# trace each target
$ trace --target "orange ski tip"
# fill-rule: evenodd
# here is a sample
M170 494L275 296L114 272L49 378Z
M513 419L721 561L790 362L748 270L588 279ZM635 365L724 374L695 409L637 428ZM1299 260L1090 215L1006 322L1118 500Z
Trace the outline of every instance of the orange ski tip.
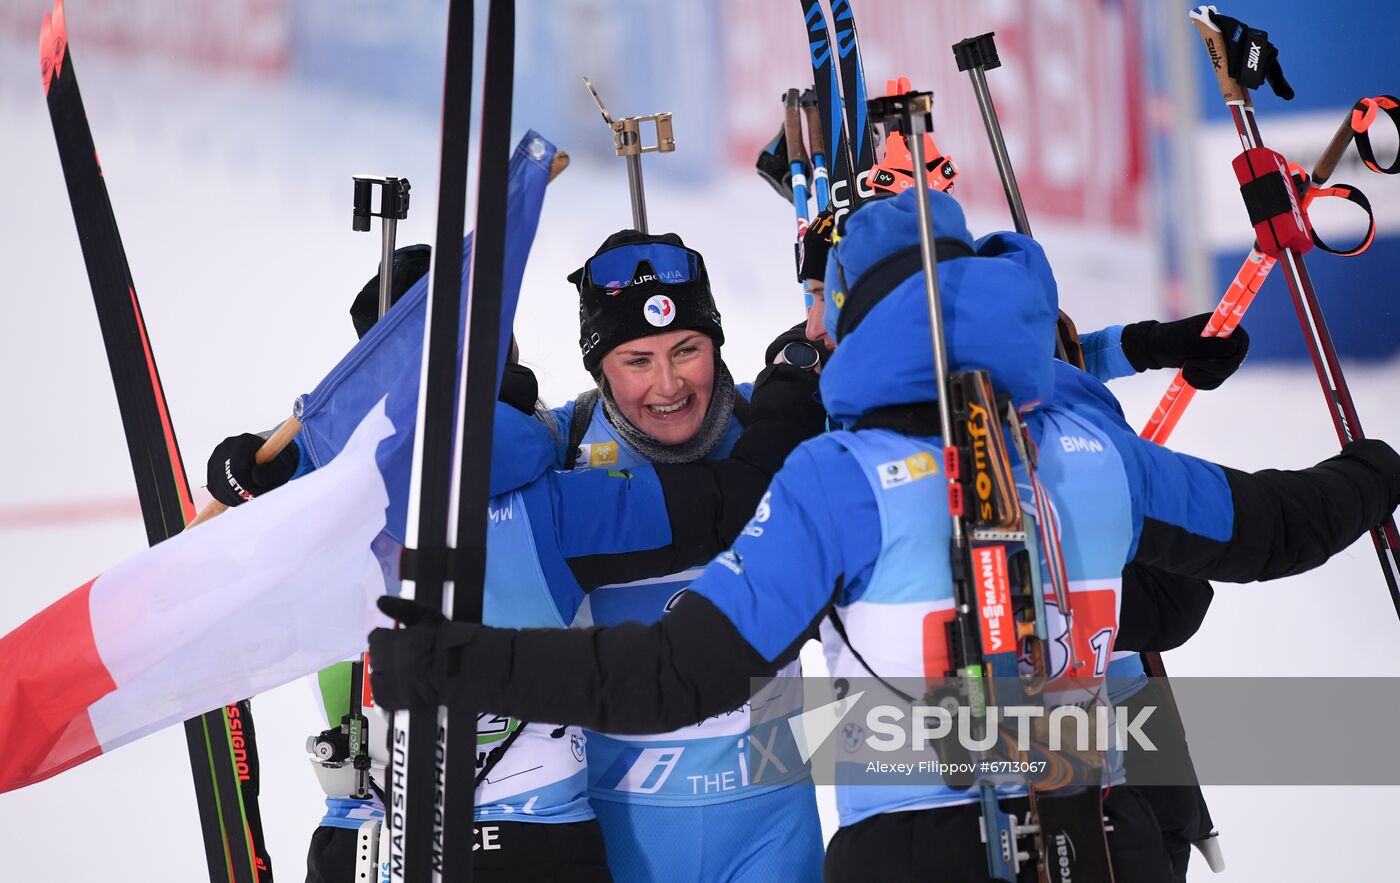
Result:
M51 14L46 12L43 18L39 40L40 64L45 95L48 95L53 73L53 59L51 54L52 42L52 29Z
M61 76L68 41L63 4L62 0L55 0L54 9L52 15L52 47L54 76Z

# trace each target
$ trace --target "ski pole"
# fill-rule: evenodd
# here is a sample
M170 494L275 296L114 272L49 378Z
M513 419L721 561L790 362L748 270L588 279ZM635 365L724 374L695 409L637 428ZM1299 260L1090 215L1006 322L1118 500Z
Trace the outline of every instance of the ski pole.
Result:
M815 90L810 88L803 92L799 101L805 119L817 210L821 212L826 210L830 201L829 183L824 136L822 129L820 111Z
M1032 235L1024 204L1007 149L997 113L986 82L985 71L999 67L1000 63L994 40L994 31L982 35L965 39L953 45L952 50L959 70L969 74L981 116L988 135L1000 179L1007 199L1015 230L1024 235ZM1066 343L1057 332L1056 339L1056 357L1063 361L1069 361Z
M381 318L390 309L397 220L406 219L409 203L409 179L392 176L369 176L357 175L352 177L354 183L352 229L358 232L368 232L371 225L370 217L381 217L382 239L382 254L380 266L379 305L378 311ZM372 188L378 184L381 189L381 211L376 213L372 211Z
M352 229L358 232L368 232L371 226L370 217L381 217L382 249L379 278L378 318L382 319L392 306L392 298L397 221L407 218L410 184L407 179L391 176L354 176L354 201ZM351 664L349 712L344 722L349 758L355 771L355 789L351 796L357 799L368 799L371 795L370 758L368 744L368 721L363 712L363 689L367 652L361 652ZM371 212L371 191L377 183L381 188L381 207L378 213Z
M1365 436L1301 252L1312 245L1291 182L1285 180L1274 185L1293 207L1287 217L1265 217L1255 226L1266 252L1277 251L1302 329L1340 442L1344 445ZM1242 179L1251 172L1256 161L1264 163L1269 174L1283 175L1281 157L1264 148L1248 89L1229 73L1226 63L1228 49L1226 37L1212 19L1215 8L1203 6L1189 13L1211 59L1221 92L1245 150L1234 162ZM1400 616L1400 536L1392 517L1387 517L1381 526L1372 529L1371 534L1396 613ZM1266 33L1243 29L1251 58L1269 57ZM1297 229L1285 228L1283 241L1263 242L1260 228L1280 220L1297 222ZM1246 189L1255 186L1255 181L1267 181L1268 175L1262 174L1254 181L1242 181L1242 190L1253 221L1256 207Z
M799 91L794 88L787 90L784 99L784 130L791 175L794 207L797 221L797 240L799 244L808 224L808 194L807 181L808 159L803 138Z
M953 430L954 420L950 401L952 388L942 316L931 202L924 182L916 177L915 200L919 231L919 248L930 327L931 356L938 390L937 408L943 442L951 529L950 545L953 561L971 560L962 486L959 479L962 461ZM968 580L959 577L959 566L954 564L954 591L958 613L950 627L950 654L955 646L962 651L952 660L962 694L977 719L986 714L988 689L982 656L977 603L968 597ZM1017 824L998 806L995 787L982 776L977 780L987 852L989 876L996 880L1016 881L1021 861L1030 859L1030 854L1019 850ZM932 92L912 92L869 100L870 115L883 120L888 131L901 131L909 144L915 168L924 167L923 135L931 131Z
M987 85L985 71L999 67L1000 63L994 39L994 31L978 36L965 39L955 44L952 49L959 70L969 74L980 113L986 129L1015 228L1018 232L1028 236L1032 235L1025 209L994 104Z
M1376 117L1377 110L1396 103L1387 96L1362 99L1347 115L1317 162L1310 178L1297 171L1301 186L1301 209L1305 216L1312 202L1322 196L1340 196L1360 205L1367 211L1370 221L1367 232L1359 244L1348 250L1342 251L1328 247L1313 233L1314 245L1339 256L1354 256L1368 249L1374 237L1374 218L1367 199L1357 189L1347 186L1325 187L1341 158L1353 139L1364 135ZM1229 337L1276 264L1278 260L1261 252L1256 242L1203 331L1201 337ZM1164 445L1196 392L1185 380L1183 372L1179 369L1141 434L1142 438ZM1387 172L1372 162L1367 165L1377 172Z
M646 211L641 162L642 154L652 152L662 153L673 152L675 148L671 114L667 112L614 120L605 107L596 89L587 76L582 78L592 96L605 122L613 132L616 154L623 157L626 161L634 229L644 233L649 232ZM645 122L653 122L656 139L655 143L649 146L642 144L641 124Z

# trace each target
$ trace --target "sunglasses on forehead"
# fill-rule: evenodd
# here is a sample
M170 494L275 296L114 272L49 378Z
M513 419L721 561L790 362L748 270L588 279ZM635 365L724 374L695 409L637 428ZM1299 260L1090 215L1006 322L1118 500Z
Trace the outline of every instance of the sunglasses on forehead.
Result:
M584 269L588 284L598 288L619 289L634 284L653 281L665 284L682 284L697 281L701 272L701 260L699 254L687 248L665 243L638 243L619 246L594 256L586 262Z

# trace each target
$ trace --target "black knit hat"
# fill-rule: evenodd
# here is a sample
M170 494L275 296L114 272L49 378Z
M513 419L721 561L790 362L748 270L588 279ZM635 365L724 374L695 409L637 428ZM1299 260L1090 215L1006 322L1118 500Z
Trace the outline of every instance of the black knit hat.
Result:
M712 297L707 273L701 255L692 251L698 268L693 281L669 284L655 280L655 269L642 262L629 284L616 288L591 284L587 264L567 277L578 289L580 301L580 344L584 366L591 373L595 372L605 355L620 344L643 337L680 330L693 330L711 336L717 349L724 341L720 317ZM657 243L685 248L683 241L674 233L651 235L634 230L623 230L608 237L595 253L595 257L623 245Z

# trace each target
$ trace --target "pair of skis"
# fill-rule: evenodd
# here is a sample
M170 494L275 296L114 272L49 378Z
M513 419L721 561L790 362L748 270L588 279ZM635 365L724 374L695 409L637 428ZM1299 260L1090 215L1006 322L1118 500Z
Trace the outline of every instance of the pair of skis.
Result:
M485 568L486 524L504 256L515 28L515 0L488 0L474 235L464 343L459 357L457 342L461 316L461 239L466 214L473 69L474 7L472 0L451 0L448 12L437 225L433 253L407 532L416 546L405 550L402 593L457 620L481 622ZM434 711L395 713L389 737L389 805L386 809L388 851L380 866L395 879L415 883L470 879L472 863L477 714L469 710L440 708Z
M865 80L854 16L849 0L831 0L831 21L830 26L820 0L800 0L808 40L820 130L820 144L825 147L824 158L829 168L816 164L812 173L818 187L818 211L828 208L821 198L822 179L829 180L829 204L834 206L837 220L863 203L871 194L867 178L874 162L875 150L873 129L867 116Z
M40 37L40 62L47 104L119 406L148 541L153 545L182 531L196 514L156 363L77 82L62 0L57 0L51 12L44 15ZM187 721L184 725L210 881L234 883L266 883L273 880L258 809L259 770L250 705L244 700Z

